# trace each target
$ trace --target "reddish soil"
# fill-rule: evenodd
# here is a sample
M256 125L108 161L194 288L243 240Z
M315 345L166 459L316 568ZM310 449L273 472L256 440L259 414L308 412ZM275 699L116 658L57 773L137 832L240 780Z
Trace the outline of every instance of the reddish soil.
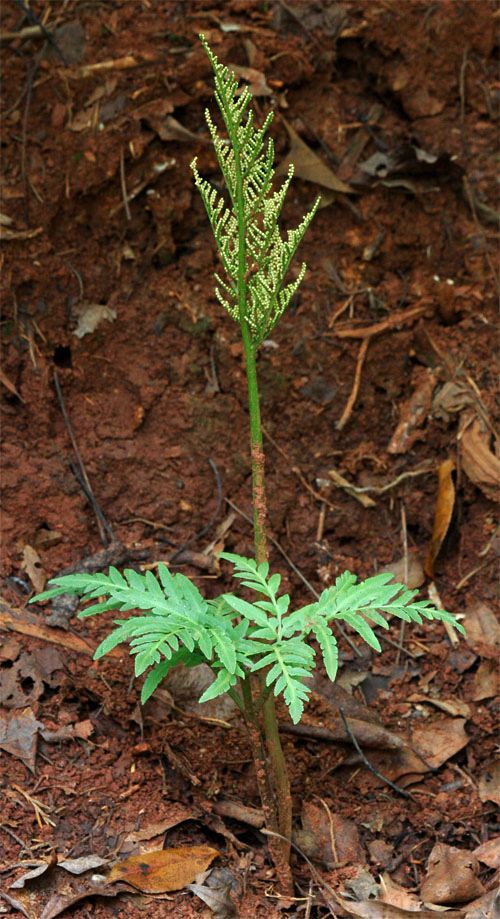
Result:
M2 698L8 719L28 709L49 730L90 722L88 734L49 744L41 737L32 770L12 751L1 754L0 856L4 889L36 859L96 854L115 861L129 832L171 817L181 805L194 816L167 831L164 845L214 845L232 879L241 916L279 914L264 835L239 820L214 813L221 798L258 808L258 796L244 733L237 719L215 723L188 712L174 692L141 713L126 651L98 663L69 645L75 635L93 649L108 629L105 617L82 621L25 604L42 580L105 549L105 561L117 559L110 531L123 549L117 563L171 561L211 595L228 587L229 571L203 552L234 505L251 514L245 378L237 326L223 313L213 294L216 248L188 166L196 154L202 174L219 181L202 114L213 102L210 69L196 36L202 29L221 60L264 73L268 94L255 97L258 114L277 111L271 131L280 163L290 150L287 123L352 193L336 195L315 183L295 179L285 208L284 225L295 225L319 191L325 200L300 250L309 268L300 293L258 357L266 444L269 532L312 586L319 591L346 568L363 577L402 559L406 542L410 556L425 560L433 531L440 463L454 460L455 508L433 579L445 608L457 613L495 604L497 539L494 520L495 448L491 441L498 391L495 369L497 278L496 153L500 94L495 56L499 7L489 2L274 0L122 0L72 3L33 0L29 9L52 35L3 41L2 215L2 317L3 535L0 676L17 667L14 690ZM405 737L421 724L438 726L461 714L425 704L425 695L462 704L465 743L436 769L419 776L412 799L406 799L368 772L349 742L334 744L284 733L299 831L303 802L324 801L331 813L355 824L360 850L333 867L309 845L316 874L298 852L293 855L298 897L316 897L312 915L326 915L323 879L339 894L363 863L374 879L386 869L396 883L419 893L436 842L472 851L493 836L493 806L482 781L494 768L494 696L478 688L493 656L494 634L452 645L439 625L407 630L398 656L399 625L393 625L381 656L358 655L341 639L343 686L391 731ZM72 916L210 915L201 900L183 890L161 901L132 895L83 901L70 909ZM93 493L111 530L103 530L75 472L75 454L56 389L55 373ZM341 334L382 323L382 331L370 336L356 400L345 424L337 429L353 386L362 339ZM298 604L310 601L310 592L273 543L270 560ZM218 547L251 555L253 533L237 511ZM423 400L419 423L396 453L387 451L393 437L415 391ZM332 467L358 488L392 484L367 507L328 477ZM1 35L32 25L13 0L4 0ZM305 723L330 728L336 716L317 693ZM110 311L93 332L78 337L83 315L95 304ZM486 474L479 448L464 458L463 442L477 415ZM440 410L436 399L450 382L462 388L457 405ZM374 747L368 757L387 776L394 773L392 754ZM37 678L46 649L58 649L59 663ZM486 891L493 885L493 866L481 862L476 873ZM29 916L40 916L44 893L35 893ZM28 634L34 611L45 638ZM38 822L31 798L44 806Z

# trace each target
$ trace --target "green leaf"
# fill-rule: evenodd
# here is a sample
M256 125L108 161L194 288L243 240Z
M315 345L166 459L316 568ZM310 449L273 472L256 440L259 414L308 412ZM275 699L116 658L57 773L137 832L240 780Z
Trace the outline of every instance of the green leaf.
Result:
M145 704L155 691L166 676L171 666L170 661L163 661L156 665L147 675L141 690L141 704Z
M220 670L215 679L200 697L199 702L201 704L217 697L227 692L230 687L236 684L236 677L225 670Z
M94 654L94 660L97 660L107 654L121 643L125 642L130 637L127 629L121 626L109 634L98 646Z
M375 651L382 651L379 640L371 628L362 617L353 612L343 612L338 616L341 618L356 631L357 631L367 644L371 646Z
M326 621L319 614L311 623L311 628L319 644L328 677L333 682L336 678L338 667L338 649L335 637Z
M254 622L264 627L268 627L268 616L256 606L242 599L231 594L225 594L224 598L228 605L239 614L244 616L249 622Z

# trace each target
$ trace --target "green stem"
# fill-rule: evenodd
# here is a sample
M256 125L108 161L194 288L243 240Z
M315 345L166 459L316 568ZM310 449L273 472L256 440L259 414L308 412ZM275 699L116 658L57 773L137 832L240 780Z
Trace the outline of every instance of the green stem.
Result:
M260 718L256 713L252 696L250 676L242 681L242 691L257 777L266 822L271 831L278 832L280 836L269 837L269 847L276 870L278 881L284 893L288 895L293 895L293 884L289 862L291 831L291 797L289 780L278 730L274 696L267 697L262 707ZM247 287L246 240L247 233L243 179L237 134L233 125L227 125L235 156L236 184L236 205L238 225L238 301L239 321L244 349L250 421L250 438L252 473L252 490L255 556L258 564L267 561L265 477L263 443L256 361L256 346L252 340L251 330L247 320ZM261 698L265 690L265 675L261 674L259 681L259 694Z

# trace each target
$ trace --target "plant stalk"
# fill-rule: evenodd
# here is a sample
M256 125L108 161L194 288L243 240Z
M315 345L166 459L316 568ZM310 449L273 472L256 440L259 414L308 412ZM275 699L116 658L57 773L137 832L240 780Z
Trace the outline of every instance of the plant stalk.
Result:
M259 674L259 700L261 704L257 723L254 715L254 726L250 733L259 789L268 828L280 836L268 838L268 843L280 885L286 895L293 895L293 884L289 862L290 857L292 822L292 805L290 784L279 733L274 695L266 691L265 674ZM250 422L250 434L255 555L258 564L267 561L266 519L267 509L265 490L265 476L263 444L255 351L246 321L242 321L241 327L246 365ZM262 762L262 740L268 756ZM268 787L270 781L272 793L269 800Z
M292 821L292 809L289 779L278 730L274 696L266 695L265 675L259 674L259 702L254 706L250 676L241 681L246 717L265 818L272 832L278 832L280 836L269 837L268 845L276 871L278 883L285 895L293 895L293 883L290 866L290 853ZM255 555L258 564L267 561L265 474L259 391L256 364L256 351L247 320L246 235L245 204L242 167L238 151L238 141L232 124L226 124L235 154L236 186L236 208L238 223L238 300L239 320L245 357L250 423L250 439L252 474L252 494Z

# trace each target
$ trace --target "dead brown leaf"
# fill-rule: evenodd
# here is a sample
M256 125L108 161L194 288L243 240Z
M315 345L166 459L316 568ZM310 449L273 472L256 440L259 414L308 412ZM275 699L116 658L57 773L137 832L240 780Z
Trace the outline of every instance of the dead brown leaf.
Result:
M37 745L37 738L38 730L43 727L42 723L38 722L32 710L28 707L23 711L12 714L0 714L0 749L20 759L30 771L34 773Z
M478 877L479 865L477 860L471 852L441 843L436 843L429 856L426 876L421 886L421 895L424 902L442 905L451 905L469 902L482 895L485 890Z
M339 179L323 161L300 137L294 129L283 117L282 119L291 141L289 153L279 165L276 171L277 175L287 174L289 166L293 164L295 177L329 189L337 193L348 194L354 194L354 189Z
M251 67L230 64L230 69L235 73L237 77L241 78L246 81L249 85L248 87L253 96L270 96L273 92L267 84L265 74L262 72Z
M179 803L170 803L169 808L169 816L163 820L147 825L138 830L129 833L125 838L122 850L126 852L141 842L153 839L163 834L168 830L177 825L187 820L193 819L197 816L194 810Z
M454 717L462 717L468 719L471 715L471 708L467 703L459 699L442 699L430 696L423 693L415 693L408 697L408 702L421 702L426 703L435 707Z
M497 761L488 769L484 771L480 777L478 785L479 798L482 802L491 801L500 807L500 762Z
M419 587L424 583L425 579L424 571L419 557L414 552L410 552L407 558L402 558L384 567L379 569L379 573L392 573L394 582L404 584L410 589L415 589Z
M465 913L461 910L450 910L442 914L433 910L422 908L418 910L410 910L401 908L385 902L379 899L373 899L363 902L353 902L342 898L342 906L349 916L354 916L363 917L363 919L413 919L417 916L421 919L438 919L438 916L443 915L443 919L465 919Z
M402 887L392 880L389 874L385 873L380 877L380 889L381 887L380 900L383 902L402 909L419 912L422 906L421 900L413 893L406 888Z
M490 500L497 501L499 496L500 478L500 459L490 449L491 436L489 431L484 430L480 421L476 416L470 424L471 414L465 416L461 429L460 452L462 468L470 480L481 489Z
M431 724L416 728L412 731L412 741L415 749L432 768L437 768L447 761L456 753L467 745L470 739L465 730L465 719L452 718L434 722Z
M452 520L456 495L453 474L455 467L453 460L449 459L440 464L438 472L438 491L432 536L427 556L424 565L425 572L430 579L434 579L434 567L442 548Z
M40 593L44 590L47 579L47 576L43 568L39 553L31 546L26 544L23 549L23 560L21 566L26 572L36 592Z
M181 889L194 881L197 874L207 869L213 860L219 855L218 851L208 846L201 845L188 847L175 847L162 850L145 852L140 855L132 856L116 864L112 869L108 877L108 882L123 881L145 893L162 893Z
M362 847L356 825L352 822L331 811L326 802L321 800L317 802L304 802L302 813L302 830L298 831L297 836L298 844L310 858L316 859L327 865L341 864L357 865L366 863L366 856Z
M387 449L390 454L404 454L411 448L416 441L424 436L421 429L430 412L433 392L436 384L436 377L432 372L426 369L418 368L413 377L414 390L410 398L402 404L400 411L400 420L395 430Z
M21 402L25 401L21 396L15 386L0 367L0 382L9 392L17 397Z
M497 836L481 844L473 851L473 855L481 862L491 868L497 869L500 868L500 836Z
M472 701L481 701L485 699L493 698L499 694L499 675L497 662L493 659L486 659L481 662L474 678L472 693Z
M480 601L476 601L466 608L463 623L466 633L466 642L473 651L481 657L497 661L500 650L500 625L492 609Z

